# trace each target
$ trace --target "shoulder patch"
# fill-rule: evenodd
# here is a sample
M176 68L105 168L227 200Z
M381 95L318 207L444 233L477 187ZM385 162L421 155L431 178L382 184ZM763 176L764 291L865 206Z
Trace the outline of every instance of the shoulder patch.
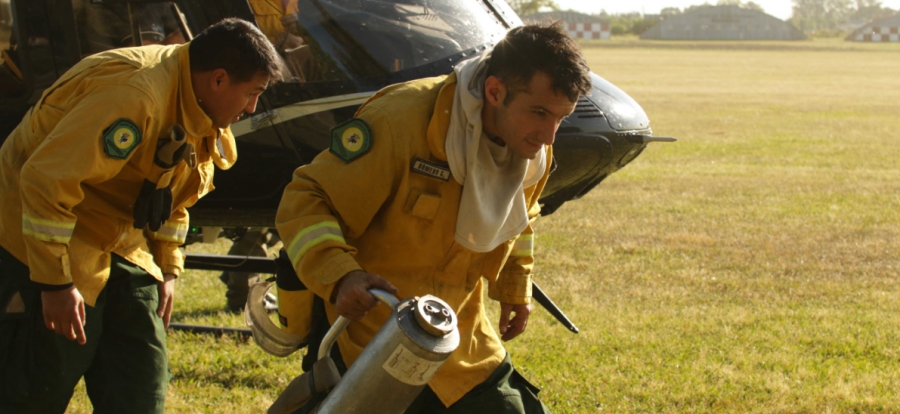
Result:
M357 118L352 118L332 128L332 140L330 148L331 153L348 163L365 154L371 149L372 143L372 138L371 131L368 125L364 120Z
M130 154L140 143L142 139L142 135L141 131L133 121L125 118L122 118L117 120L104 130L102 136L104 151L110 158L119 159L126 159Z

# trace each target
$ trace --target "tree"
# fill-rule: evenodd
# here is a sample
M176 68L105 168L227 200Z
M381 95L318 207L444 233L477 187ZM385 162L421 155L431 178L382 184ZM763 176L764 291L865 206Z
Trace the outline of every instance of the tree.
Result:
M548 8L555 11L560 9L558 5L552 0L509 0L508 2L511 7L519 16L523 16L539 12L543 8Z
M829 31L835 31L843 21L850 17L854 10L854 5L852 0L793 0L793 14L791 21L803 30L812 32Z
M881 1L877 0L856 0L856 11L850 16L850 20L855 21L871 21L891 16L896 12L889 8L882 7Z
M675 7L667 7L662 9L661 8L660 14L663 18L675 16L682 14L681 10L679 8Z
M743 6L747 9L757 11L762 13L766 13L762 6L752 1L749 1Z
M698 9L708 7L712 7L712 5L708 2L703 3L705 4L699 5L692 5L685 8L685 12L689 11L690 10Z
M732 5L740 7L746 9L753 10L761 12L765 12L763 8L758 4L752 1L745 3L741 0L718 0L717 5Z

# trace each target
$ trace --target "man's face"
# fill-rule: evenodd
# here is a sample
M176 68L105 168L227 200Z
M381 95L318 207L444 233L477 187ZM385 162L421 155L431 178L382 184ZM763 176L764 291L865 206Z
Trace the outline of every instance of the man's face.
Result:
M533 160L544 145L552 145L555 139L555 134L563 119L574 111L576 103L569 100L565 94L555 92L552 87L552 79L542 72L536 72L525 89L514 94L512 100L506 104L502 103L509 91L500 80L492 76L486 82L486 105L491 105L494 109L494 132L517 156ZM493 95L492 82L499 82L497 93Z
M205 102L204 108L217 128L226 128L232 123L237 121L244 113L251 114L255 111L259 96L268 87L269 77L264 74L259 73L247 82L236 82L222 70L222 74L213 75L212 84L213 99L209 102Z

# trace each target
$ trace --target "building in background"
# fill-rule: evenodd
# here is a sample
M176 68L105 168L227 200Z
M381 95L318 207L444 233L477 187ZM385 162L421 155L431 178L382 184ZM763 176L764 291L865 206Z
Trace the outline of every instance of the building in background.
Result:
M671 16L652 27L641 35L641 39L668 40L803 40L807 39L806 35L797 28L786 22L765 13L732 5L694 7L682 14Z
M900 12L896 15L875 21L864 26L851 33L845 40L849 41L868 42L900 42Z
M565 23L569 36L575 39L610 39L610 23L597 16L593 16L576 12L566 11L553 11L551 12L540 12L522 16L522 20L527 24L536 23L541 23L551 21L561 21Z

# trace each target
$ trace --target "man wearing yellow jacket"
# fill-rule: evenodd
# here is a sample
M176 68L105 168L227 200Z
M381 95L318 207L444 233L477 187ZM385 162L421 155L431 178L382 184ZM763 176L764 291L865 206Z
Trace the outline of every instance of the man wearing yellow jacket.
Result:
M184 257L179 250L188 229L187 208L212 189L214 165L226 170L236 161L236 147L228 126L243 114L254 112L259 94L281 74L281 63L264 35L250 23L230 18L209 28L188 44L111 50L83 59L47 89L0 149L0 363L0 413L64 413L76 384L83 375L95 412L163 413L168 375L165 329L168 325L174 297L174 280L182 273Z
M298 12L297 5L297 0L248 0L257 24L261 30L273 44L277 45L284 40L284 35L287 31L284 24L290 22L290 16L286 21L285 16L289 16Z
M529 26L513 29L493 50L458 65L451 75L394 85L379 92L358 111L356 117L332 129L332 147L306 166L297 169L278 210L276 224L300 280L324 302L328 321L332 324L339 314L355 320L338 339L339 358L349 367L391 313L367 292L368 288L387 289L402 298L432 294L449 303L457 313L461 343L407 412L426 413L455 412L530 413L547 410L536 397L537 390L514 371L500 340L510 340L524 331L530 312L533 232L531 223L541 211L537 201L551 171L551 148L559 123L574 110L577 98L590 90L589 70L576 44L556 25L548 27ZM280 291L281 311L286 328L306 317L291 301L302 299L302 295ZM500 303L499 336L486 317L482 296L486 279L489 296Z

